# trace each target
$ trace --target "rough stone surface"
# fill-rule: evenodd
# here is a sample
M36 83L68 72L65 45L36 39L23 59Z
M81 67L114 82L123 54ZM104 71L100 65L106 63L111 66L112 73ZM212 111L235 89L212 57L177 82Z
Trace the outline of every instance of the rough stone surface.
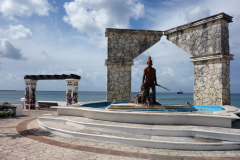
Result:
M216 60L200 61L194 62L194 104L199 105L229 105L230 103L230 77L229 79L230 73L230 60L226 59L214 59Z
M232 17L224 13L220 13L215 15L177 27L164 31L164 33L167 37L167 39L188 53L193 56L195 66L194 67L194 103L200 105L226 105L230 104L230 86L229 82L230 68L229 60L234 55L229 54L229 38L228 23L232 22ZM131 65L133 65L132 60L160 40L162 33L161 31L133 30L117 29L111 29L107 28L104 36L108 37L108 58L104 64L108 66L107 77L107 100L110 101L116 100L125 102L130 101L131 83ZM130 71L126 71L127 67ZM231 55L230 58L227 57Z
M194 57L191 59L195 59L194 64L194 104L199 105L230 105L230 77L230 60L225 56L229 54L229 38L228 23L232 21L232 17L224 13L220 13L188 24L181 26L165 31L165 35L167 35L167 39ZM219 55L224 55L223 58L218 58Z
M131 65L124 65L119 64L115 65L107 65L107 99L108 101L112 101L115 99L118 101L126 102L130 102L131 94Z
M137 33L111 32L107 34L108 38L108 60L132 60L145 51L159 41L162 35L156 34L158 35L150 34L142 34L141 32Z
M184 30L171 33L166 36L168 36L168 40L170 41L191 55L195 57L196 56L202 56L221 53L222 54L229 54L229 44L228 40L229 36L228 25L228 21L227 21L223 19L221 19L214 21L210 22L200 25L194 27L188 28Z
M126 102L130 102L131 98L131 65L133 65L133 59L145 51L159 41L162 35L162 31L153 31L139 30L117 29L109 29L107 28L105 33L108 38L108 58L105 63L107 66L107 101L112 101L115 99L118 101Z

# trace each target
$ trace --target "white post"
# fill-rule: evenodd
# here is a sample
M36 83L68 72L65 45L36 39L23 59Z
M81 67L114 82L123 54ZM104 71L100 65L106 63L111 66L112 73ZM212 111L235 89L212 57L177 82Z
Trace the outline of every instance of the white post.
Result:
M78 83L79 79L65 79L66 81L66 105L69 105L78 103Z
M31 81L31 79L24 79L25 83L25 89L24 87L25 92L25 96L24 99L25 97L24 106L25 111L26 109L30 109L29 104L30 106L29 99L29 89Z
M29 95L30 109L35 109L36 105L36 92L37 80L31 80L30 86L29 89Z
M36 88L37 80L26 79L24 80L25 82L25 94L24 109L35 109L36 103Z

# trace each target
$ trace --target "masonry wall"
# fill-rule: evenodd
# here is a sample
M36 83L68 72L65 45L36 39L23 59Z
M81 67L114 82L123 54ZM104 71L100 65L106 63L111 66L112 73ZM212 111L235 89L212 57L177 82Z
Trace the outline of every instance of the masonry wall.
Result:
M228 23L232 22L232 17L224 13L220 13L215 15L184 25L174 28L168 30L164 32L167 37L167 39L191 55L191 60L194 64L194 104L199 105L230 105L230 62L233 58L233 55L229 54L229 38Z
M194 104L199 105L221 105L230 104L230 77L229 79L230 73L230 60L226 59L213 59L215 60L210 60L200 61L194 62Z
M118 101L126 102L130 102L131 98L131 65L112 64L107 66L107 89L107 99L108 101L112 101L115 99Z
M145 51L159 41L162 35L163 35L162 31L141 30L121 29L115 29L107 28L105 34L106 37L108 37L108 53L107 60L104 62L107 67L107 101L111 101L115 100L119 102L131 102L131 67L133 64L133 59Z
M195 26L196 27L191 27L184 30L179 31L171 33L167 35L168 40L170 41L191 55L195 57L196 56L202 56L214 54L229 54L229 44L228 39L229 35L228 28L228 21L224 19L217 19L219 20L210 21L210 22Z
M232 17L224 13L220 13L215 15L164 31L164 33L167 37L167 39L191 55L192 55L191 60L194 64L194 104L203 105L230 105L230 62L233 58L233 55L229 54L229 38L228 23L232 22ZM108 39L108 57L104 64L107 66L107 100L112 101L115 99L119 101L129 102L131 97L131 65L133 65L133 59L145 51L159 41L162 35L162 31L139 30L125 29L119 29L107 28L105 34Z
M132 60L159 41L162 35L145 34L137 33L125 33L111 32L109 33L108 34L108 60Z

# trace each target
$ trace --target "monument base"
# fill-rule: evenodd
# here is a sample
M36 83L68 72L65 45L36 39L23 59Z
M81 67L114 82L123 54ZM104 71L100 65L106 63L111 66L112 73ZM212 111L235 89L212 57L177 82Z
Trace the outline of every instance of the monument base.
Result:
M145 109L150 110L184 110L182 109L187 110L198 110L194 107L181 105L149 105L149 106L146 104L140 104L128 103L124 103L122 104L112 104L106 108L109 109L122 109L127 110L125 109L134 110L147 110Z

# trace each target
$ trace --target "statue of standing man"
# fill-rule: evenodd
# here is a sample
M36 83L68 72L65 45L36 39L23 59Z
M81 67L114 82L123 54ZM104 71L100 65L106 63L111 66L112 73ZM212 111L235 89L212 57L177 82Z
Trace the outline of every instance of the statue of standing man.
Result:
M152 105L162 105L156 101L156 90L155 86L157 85L165 89L170 90L167 88L157 84L156 74L156 70L153 68L152 67L152 61L150 56L149 56L147 64L148 64L148 68L147 66L144 70L142 81L141 90L138 94L137 93L134 97L133 101L130 102L132 103L136 103L147 104L147 102ZM152 90L152 94L150 96L150 89Z
M144 70L142 81L142 87L140 88L144 88L144 93L142 97L141 97L142 99L142 103L146 103L146 101L151 102L153 104L160 105L156 100L156 87L154 86L158 85L157 83L156 74L156 70L153 68L152 67L153 64L152 63L151 56L148 57L148 63L147 61L148 66ZM150 101L150 94L149 96L150 87L152 91L152 95L151 98L152 98Z

